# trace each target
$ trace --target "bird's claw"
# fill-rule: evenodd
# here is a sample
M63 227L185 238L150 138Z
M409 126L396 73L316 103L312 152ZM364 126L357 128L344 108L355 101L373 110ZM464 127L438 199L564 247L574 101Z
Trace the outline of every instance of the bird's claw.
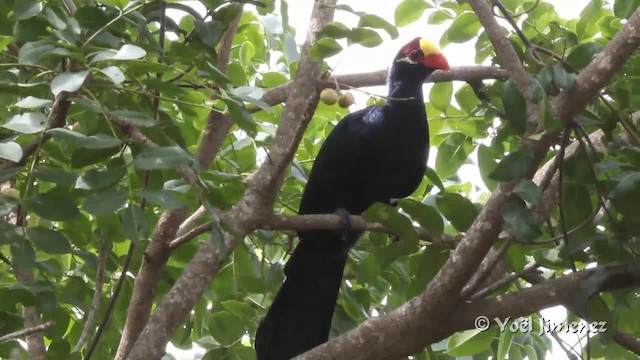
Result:
M342 208L338 208L335 212L340 218L341 222L343 226L342 233L342 238L345 242L347 240L349 233L352 229L352 226L351 215L346 209Z

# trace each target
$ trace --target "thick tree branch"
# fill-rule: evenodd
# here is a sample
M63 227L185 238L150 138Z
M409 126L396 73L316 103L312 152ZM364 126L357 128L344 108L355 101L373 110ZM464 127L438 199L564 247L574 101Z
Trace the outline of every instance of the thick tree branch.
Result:
M176 236L176 232L187 215L186 209L164 211L157 224L150 243L145 253L144 259L135 281L134 289L128 310L125 326L117 351L116 359L121 360L125 358L149 319L152 303L155 295L155 291L161 279L162 271L169 257L171 250L169 246L170 241ZM227 131L221 132L215 132L213 137L205 131L198 150L197 156L201 168L208 168ZM236 33L242 11L242 5L238 14L221 39L217 66L221 71L225 72L228 64L232 43ZM192 185L198 183L197 177L191 169L182 168L178 170L185 179ZM217 124L222 118L211 118L220 115L216 112L210 112L207 129L213 124ZM132 127L128 133L134 137L138 135L139 129Z
M583 109L591 100L595 96L594 89L600 90L622 66L633 53L637 50L640 45L640 9L637 9L622 28L618 31L604 50L597 55L593 61L576 76L575 86L572 91L563 93L555 99L552 104L555 116L566 123L570 122L575 114Z
M369 320L349 332L302 355L303 359L327 358L363 359L370 358L393 358L414 353L430 342L431 336L452 313L456 306L460 304L460 291L484 258L502 228L503 221L500 210L515 183L500 183L452 256L423 293L387 315ZM606 73L595 76L596 81L590 79L587 86L579 84L571 91L562 94L554 100L554 115L567 123L571 121L576 112L584 108L588 102L611 77L637 47L640 15L636 12L597 58L584 71L588 73L604 59L615 58L615 65L608 67ZM488 5L484 0L469 0L491 40L502 63L524 94L528 94L528 76L494 18ZM546 153L549 145L555 141L557 134L550 133L541 140L532 144L534 151L534 158L531 163L529 177L531 177ZM580 75L576 78L576 82L584 81L584 76ZM564 108L567 102L573 102L568 109ZM620 40L632 36L633 41ZM573 97L576 92L580 94L577 98Z
M321 63L312 61L307 55L309 46L316 40L316 32L330 22L335 9L324 5L335 5L335 0L315 1L306 43L303 47L298 69L298 76L292 86L291 95L288 99L282 119L268 157L258 171L258 175L238 204L221 219L234 234L225 234L225 244L228 249L218 249L212 240L204 243L172 288L163 299L131 350L127 359L144 359L160 357L169 338L180 323L193 307L214 276L220 269L225 260L224 256L238 244L235 236L242 237L255 228L258 219L271 213L273 200L296 150L303 133L315 110L318 100L317 84L320 77Z
M637 339L630 335L624 333L616 329L613 329L613 340L630 351L640 356L640 339ZM522 278L535 286L545 283L549 282L543 276L533 273L530 272L526 273L521 273ZM563 305L565 305L568 309L574 313L576 313L575 309L573 309L573 303L567 303ZM637 268L635 276L638 276Z

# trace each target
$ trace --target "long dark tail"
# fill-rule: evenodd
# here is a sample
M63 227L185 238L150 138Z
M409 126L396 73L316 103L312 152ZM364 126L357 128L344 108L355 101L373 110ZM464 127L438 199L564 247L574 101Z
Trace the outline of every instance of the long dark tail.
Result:
M277 294L266 316L259 326L256 334L255 343L258 360L287 360L327 341L347 257L347 251L333 252L327 252L326 245L338 239L328 239L324 238L322 244L324 249L319 249L316 242L309 239L301 241L294 251L285 268L286 279Z

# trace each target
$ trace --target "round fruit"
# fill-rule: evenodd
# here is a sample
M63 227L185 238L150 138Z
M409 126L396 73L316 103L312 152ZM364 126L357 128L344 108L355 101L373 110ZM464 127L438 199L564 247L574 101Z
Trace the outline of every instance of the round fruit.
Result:
M347 108L353 104L355 100L353 94L349 93L345 93L341 94L338 100L338 105L343 108Z
M381 108L385 106L387 102L387 99L383 97L376 97L375 100L375 106L379 108Z
M2 196L16 199L20 199L20 193L17 189L9 187L4 189L0 192L0 193Z
M320 94L320 97L323 102L328 105L334 105L338 100L338 94L334 89L328 88L324 88Z

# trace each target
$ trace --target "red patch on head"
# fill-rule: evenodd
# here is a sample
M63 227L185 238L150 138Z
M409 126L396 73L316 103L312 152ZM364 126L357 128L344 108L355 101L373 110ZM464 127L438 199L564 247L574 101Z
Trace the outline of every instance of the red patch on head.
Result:
M406 56L410 54L412 51L421 49L420 48L420 37L416 37L416 38L412 40L401 48L398 54L399 55L398 57L402 56Z

